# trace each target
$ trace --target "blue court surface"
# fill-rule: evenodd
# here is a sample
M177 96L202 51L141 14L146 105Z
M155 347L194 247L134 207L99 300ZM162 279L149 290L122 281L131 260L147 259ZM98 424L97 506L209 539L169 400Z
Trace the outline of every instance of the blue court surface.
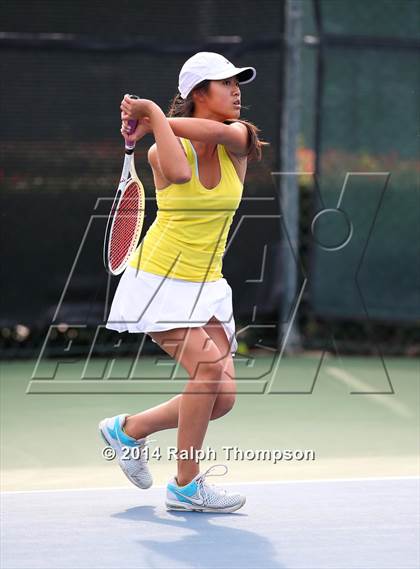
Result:
M420 479L412 477L392 478L249 483L229 486L246 494L248 503L240 510L231 514L212 514L167 512L164 505L164 487L155 487L146 491L127 488L3 492L2 497L2 569L23 568L79 569L126 568L186 569L190 568L357 569L414 569L419 567L420 532L419 527Z

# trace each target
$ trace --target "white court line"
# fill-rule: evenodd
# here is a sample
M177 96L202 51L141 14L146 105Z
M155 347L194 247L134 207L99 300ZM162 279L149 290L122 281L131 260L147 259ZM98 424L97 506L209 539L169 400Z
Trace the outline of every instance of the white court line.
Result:
M412 417L412 414L404 404L397 400L395 394L384 394L366 393L365 395L361 395L361 397L368 397L374 402L393 411L397 415L407 418ZM339 368L331 366L327 366L326 371L329 375L360 392L369 392L376 391L374 387L343 370Z
M299 484L306 483L313 484L322 483L357 482L384 481L395 481L418 480L420 485L420 476L386 476L384 477L371 477L349 478L314 479L265 481L233 482L226 482L221 485L226 486L257 485L274 485ZM33 493L49 493L91 491L120 490L135 490L135 487L123 486L118 486L114 487L102 487L80 488L49 489L27 490L5 491L0 491L0 496L7 495ZM160 489L165 489L167 485L153 485L153 488Z

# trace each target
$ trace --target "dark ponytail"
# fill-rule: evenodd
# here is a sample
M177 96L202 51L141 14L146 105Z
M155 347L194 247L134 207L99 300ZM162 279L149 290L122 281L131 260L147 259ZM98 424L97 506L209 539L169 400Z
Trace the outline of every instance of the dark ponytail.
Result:
M231 124L237 122L239 122L245 125L248 131L249 139L248 153L247 155L249 161L256 160L261 162L262 156L262 148L270 143L260 140L258 134L261 131L258 127L249 121L241 119L233 119L224 121L225 124Z
M197 85L188 95L186 99L183 99L180 94L176 94L170 103L169 109L167 115L169 117L192 117L195 108L195 104L193 98L193 92L196 92L200 90L206 93L209 89L210 84L210 80L204 80Z
M189 94L186 99L183 99L180 94L176 94L170 103L167 115L169 117L192 117L194 112L195 106L193 98L193 92L200 90L206 93L209 89L210 85L210 80L204 80L195 87ZM259 128L249 121L238 119L227 120L223 122L226 124L231 124L235 122L240 122L246 126L249 136L248 159L260 161L262 157L262 147L270 144L259 139L258 133L261 132Z

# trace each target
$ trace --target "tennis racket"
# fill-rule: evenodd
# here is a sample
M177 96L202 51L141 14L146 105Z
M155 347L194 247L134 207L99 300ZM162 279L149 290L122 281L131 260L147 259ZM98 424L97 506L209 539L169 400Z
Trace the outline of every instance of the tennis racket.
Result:
M134 162L134 156L135 142L125 138L125 157L121 177L108 219L106 228L103 251L103 259L106 270L113 275L118 275L124 271L131 255L137 246L142 231L145 209L145 194L143 186L136 173ZM131 119L128 123L132 133L135 131L138 121ZM131 98L139 98L134 95L130 95Z

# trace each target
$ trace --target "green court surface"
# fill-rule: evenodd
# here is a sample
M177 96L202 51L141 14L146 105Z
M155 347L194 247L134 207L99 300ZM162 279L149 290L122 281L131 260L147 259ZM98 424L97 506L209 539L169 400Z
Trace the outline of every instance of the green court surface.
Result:
M230 469L225 482L415 476L419 475L419 361L407 358L386 358L384 362L392 388L379 358L344 357L340 358L327 355L320 366L320 354L308 354L278 359L276 354L253 359L238 354L235 363L239 393L235 407L228 415L210 423L204 446L209 449L209 460L203 461L202 470L210 464L225 463ZM102 418L122 413L136 413L166 400L182 390L187 375L163 355L158 357L141 357L138 362L94 360L88 364L70 360L59 365L54 376L56 362L49 360L36 370L34 361L1 362L1 438L2 490L24 490L131 486L116 464L102 458L103 441L98 437L97 424ZM156 484L164 484L176 472L176 461L168 455L168 447L176 446L176 430L155 433L150 447L156 456L149 459ZM314 458L307 460L297 453L291 461L278 453L276 464L273 450L312 451ZM240 453L228 457L226 447L238 447ZM257 454L261 450L272 451L264 456Z

